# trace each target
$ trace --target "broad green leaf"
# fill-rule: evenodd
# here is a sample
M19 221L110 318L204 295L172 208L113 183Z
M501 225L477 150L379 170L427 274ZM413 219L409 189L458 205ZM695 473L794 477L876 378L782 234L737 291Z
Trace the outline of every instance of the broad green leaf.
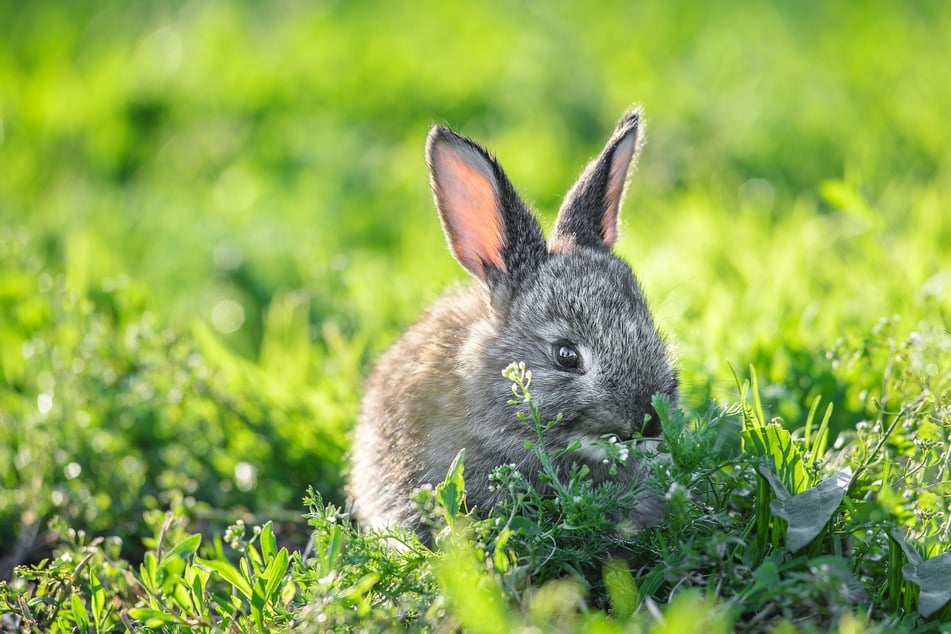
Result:
M246 550L247 557L241 560L242 570L245 570L245 562L249 561L253 572L253 576L250 572L246 572L246 577L250 580L255 575L260 574L264 567L264 561L259 550L252 544L248 544Z
M208 560L196 557L195 563L216 573L229 583L247 599L251 599L252 595L252 589L250 584L236 567L226 561L218 560Z
M847 468L839 473L823 481L818 485L790 498L772 500L771 507L773 514L787 521L786 546L793 552L797 552L811 542L824 528L840 505L848 487L851 476L851 469Z
M610 561L605 565L603 573L605 583L615 615L621 618L626 618L633 614L637 607L640 600L638 589L627 563L620 561Z
M257 627L257 630L262 632L265 631L264 624L264 612L265 602L263 597L259 592L255 592L252 597L250 604L252 617Z
M267 521L261 529L260 542L262 554L265 562L269 561L276 555L277 551L276 539L273 533L273 526L271 521Z
M902 567L902 574L906 580L920 587L918 611L925 619L936 613L951 600L951 552L945 552L938 556L920 563L909 563Z
M810 483L804 465L801 453L793 443L790 433L781 425L775 422L771 422L761 427L744 429L741 433L744 450L755 456L766 458L771 464L774 470L781 478L787 490L794 494L799 493L807 489Z
M204 611L204 606L205 590L210 574L210 572L198 566L192 565L186 571L185 578L191 594L191 600L196 611L200 613Z
M158 590L157 585L158 585L156 577L157 561L155 554L151 551L147 551L144 556L143 562L140 566L140 573L143 584L150 592L157 593Z
M541 531L537 524L522 516L516 516L511 519L508 526L512 531L522 535L536 535Z
M447 521L451 523L453 518L457 517L461 510L464 497L464 469L465 449L458 452L451 464L444 481L436 486L436 494L443 506Z
M184 621L174 615L164 611L152 608L142 607L128 609L128 614L130 617L145 624L145 626L153 629L157 629L167 625L185 625Z
M188 564L181 557L168 557L163 559L159 566L157 578L161 591L165 593L173 592L175 587L180 584L182 576Z
M279 600L282 605L286 606L291 603L297 594L298 588L297 584L293 580L293 574L281 592Z
M289 563L289 555L286 548L281 548L277 554L271 561L263 575L265 582L264 597L268 602L284 579Z
M168 595L179 607L183 612L187 613L191 612L195 608L191 596L191 590L186 584L182 582L182 577L176 577L173 585Z
M448 517L451 518L458 516L461 505L461 491L457 486L455 482L450 481L446 481L439 486L438 491L440 500Z
M779 570L775 562L771 560L766 560L757 568L753 571L752 575L755 581L760 585L766 588L774 588L779 587L780 579Z
M184 539L162 556L161 566L165 566L167 562L177 558L184 559L194 554L197 550L201 542L201 534L195 534Z
M78 593L74 593L70 595L70 601L73 618L77 626L82 630L88 630L89 626L89 616L87 610Z

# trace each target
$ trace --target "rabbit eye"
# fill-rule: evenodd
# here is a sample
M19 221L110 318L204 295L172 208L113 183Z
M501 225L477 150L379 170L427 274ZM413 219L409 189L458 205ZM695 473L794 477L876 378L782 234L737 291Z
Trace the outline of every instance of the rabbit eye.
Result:
M565 343L558 343L553 346L554 358L557 365L564 369L579 369L581 362L581 357L578 351L572 345Z

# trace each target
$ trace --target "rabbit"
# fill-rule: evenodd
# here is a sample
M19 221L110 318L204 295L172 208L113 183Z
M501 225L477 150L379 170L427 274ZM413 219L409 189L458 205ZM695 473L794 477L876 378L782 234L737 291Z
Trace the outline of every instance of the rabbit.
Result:
M658 332L640 287L629 266L611 252L618 237L619 212L629 171L641 147L641 112L636 108L625 113L600 155L591 161L562 203L550 240L546 243L540 224L518 194L493 156L473 141L437 124L430 130L425 151L436 208L452 255L476 281L437 300L379 360L367 382L351 453L348 488L350 508L363 529L383 529L397 525L417 533L427 543L430 536L410 495L420 486L441 483L458 451L465 448L466 505L484 512L500 500L489 488L489 476L497 465L515 463L524 476L535 479L539 465L524 443L535 433L516 417L517 409L509 405L512 384L501 372L512 362L523 361L532 372L532 393L539 396L543 420L563 419L545 434L548 447L563 448L576 438L583 448L565 455L588 465L596 482L610 477L596 443L607 433L625 441L635 434L659 436L658 418L650 403L655 392L678 401L678 378L670 346ZM655 524L663 518L663 506L657 495L645 495L629 518L634 527ZM613 476L634 483L646 471L634 465Z

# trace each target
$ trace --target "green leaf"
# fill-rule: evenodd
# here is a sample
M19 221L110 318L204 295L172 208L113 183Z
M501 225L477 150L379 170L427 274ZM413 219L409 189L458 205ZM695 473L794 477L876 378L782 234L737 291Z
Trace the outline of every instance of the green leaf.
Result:
M294 581L292 575L290 580L285 585L278 598L278 601L283 605L288 605L293 601L298 591L298 586Z
M175 587L180 584L182 576L188 564L181 557L165 557L161 562L159 566L157 578L160 588L163 593L168 593L173 592Z
M190 613L195 608L191 596L191 590L186 584L182 582L182 577L176 577L170 591L167 595L184 613Z
M852 469L847 468L837 474L823 481L818 485L790 498L772 500L771 507L773 514L787 521L786 544L790 551L797 552L811 542L824 528L840 505L849 485Z
M254 575L260 574L264 567L264 560L259 551L253 544L248 544L246 550L246 558L242 559L241 562L242 569L245 573L246 578L252 579ZM246 562L250 562L253 574L246 570Z
M169 562L175 559L184 559L194 554L197 550L201 542L201 534L196 534L186 538L177 544L170 550L162 556L162 561L160 566L164 567Z
M511 563L507 551L504 549L513 533L513 531L507 527L501 530L493 545L492 554L492 559L495 569L501 573L505 573L511 568Z
M757 568L753 572L753 578L759 585L765 588L775 588L779 587L780 581L779 569L774 561L766 560Z
M755 456L766 458L782 480L787 490L793 493L798 493L807 489L810 484L804 465L801 453L793 443L790 433L781 425L774 421L760 427L744 429L741 433L743 441L744 450Z
M326 532L325 538L317 540L316 559L319 573L323 576L329 573L336 568L338 558L342 551L343 547L343 532L337 524L333 524Z
M269 561L277 554L277 548L276 539L273 533L273 526L271 521L267 521L261 529L260 538L260 544L264 561Z
M155 554L151 551L147 551L144 556L143 562L140 566L140 574L143 585L153 594L158 594L158 585L156 577L157 561Z
M640 600L637 586L628 566L624 561L609 561L605 566L603 573L605 586L608 591L612 607L616 616L620 618L627 618L633 614Z
M264 623L264 616L263 609L265 604L263 596L259 593L255 591L250 603L252 617L256 625L258 631L265 632Z
M289 563L289 554L286 548L281 548L277 554L271 561L263 575L265 582L264 598L269 602L284 579Z
M70 601L73 618L77 626L83 631L87 631L90 625L88 612L78 593L73 593L70 597Z
M526 517L520 516L516 516L511 519L508 526L512 531L521 535L531 536L540 534L541 530L537 524Z
M252 589L250 584L246 578L240 573L238 569L227 561L217 560L207 560L196 557L195 563L218 574L222 578L229 583L246 598L250 600L252 596Z
M455 482L447 481L442 484L438 489L439 499L444 509L447 516L451 518L458 516L461 504L461 491L457 486Z
M128 610L128 615L134 619L144 623L146 627L153 629L157 629L167 625L185 625L186 622L172 614L157 609L145 607L137 607Z
M951 600L951 552L946 552L938 556L920 563L909 563L902 567L902 574L906 580L920 587L918 611L925 619L936 613Z
M253 546L249 545L247 551L248 556L240 559L238 563L241 575L246 582L250 585L255 577L258 573L257 568L253 573L249 564L249 559L259 559L256 549Z
M463 503L465 487L464 478L464 467L465 449L458 452L451 464L446 477L436 488L437 498L444 510L447 522L451 524L452 520L459 515Z
M105 596L105 590L94 569L89 568L90 588L92 594L90 602L93 623L97 631L101 631L105 630L104 616Z
M191 600L195 610L200 614L204 611L204 605L205 589L210 576L210 572L198 566L192 565L186 570L185 577L191 596Z

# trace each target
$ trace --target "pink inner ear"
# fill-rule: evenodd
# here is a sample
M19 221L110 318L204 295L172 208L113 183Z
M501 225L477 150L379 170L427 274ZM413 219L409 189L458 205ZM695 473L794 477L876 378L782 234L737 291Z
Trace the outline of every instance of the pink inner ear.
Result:
M613 152L607 187L605 193L605 212L602 218L602 233L606 245L613 245L618 236L617 222L619 210L626 183L629 166L634 153L636 136L632 134L619 143Z
M464 155L472 152L466 148L443 148L436 152L435 174L438 185L438 197L453 251L459 261L473 274L484 281L486 277L485 264L489 264L504 272L505 267L502 257L502 239L501 220L498 212L496 191L490 175L468 161ZM482 157L472 155L471 160L483 161Z

